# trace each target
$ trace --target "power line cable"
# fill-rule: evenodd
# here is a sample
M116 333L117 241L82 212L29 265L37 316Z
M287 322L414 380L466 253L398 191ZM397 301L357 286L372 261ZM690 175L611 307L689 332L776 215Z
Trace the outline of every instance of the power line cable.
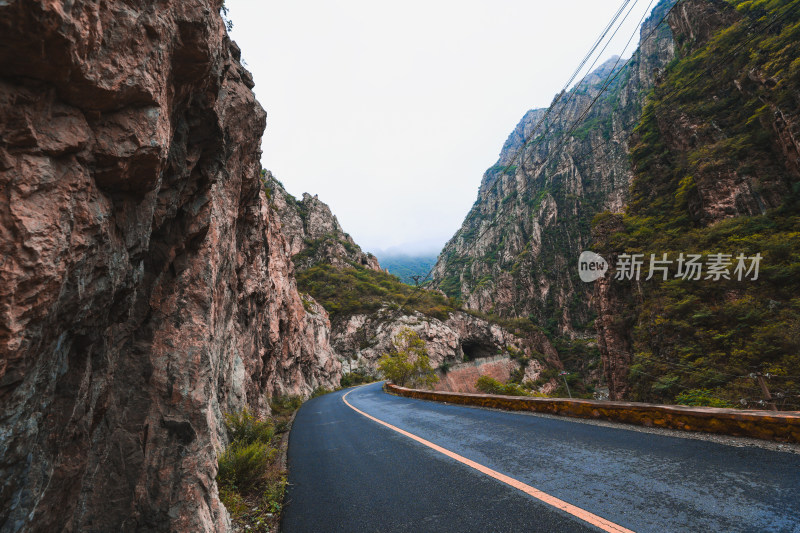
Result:
M566 133L562 135L562 139L555 150L550 150L539 168L543 170L553 154L557 154L571 136L575 130L584 120L594 106L609 87L634 59L634 56L628 59L623 66L616 70L616 68L621 58L621 55L615 63L597 94L579 117L575 120L570 128ZM655 28L648 36L652 34L666 18L671 11L671 8ZM627 49L635 34L630 37L623 50L623 54ZM654 0L651 1L645 14L645 17L650 8ZM638 27L645 21L643 16ZM526 158L522 164L524 166L528 158Z
M792 9L800 6L800 4L793 4L789 3L787 10L781 14L776 14L772 20L762 21L759 19L753 21L749 27L744 29L745 33L753 32L752 36L740 43L716 62L716 66L709 71L703 71L697 74L685 84L680 87L665 90L662 98L665 103L670 98L677 95L680 91L685 90L699 81L707 78L727 67L727 63L731 59L743 48L754 40L759 37L773 25L784 20L790 14ZM621 143L627 142L637 132L631 131ZM590 155L595 155L595 151L590 151ZM763 27L755 29L759 25L763 25Z
M555 150L550 150L547 157L538 167L542 170L553 154L557 153L575 129L583 120L605 90L633 60L632 56L615 74L613 70L607 77L600 92L584 111L579 118L574 121L572 126L566 134L562 134L562 141ZM717 62L721 69L726 64L727 60L734 56L738 51L758 37L760 33L767 30L772 26L783 20L790 14L792 9L800 6L799 4L788 3L786 11L775 15L772 21L766 21L766 26L759 28L752 37L741 43ZM684 90L709 74L705 71L696 76L686 84L679 88L674 89L668 92L668 96L675 94L680 90ZM672 11L681 2L677 2L668 10L658 23L642 41L643 43L656 32ZM761 24L761 20L755 20L744 32L750 32L757 25ZM631 132L623 142L627 141L636 132ZM497 222L498 216L490 225L487 231ZM630 45L631 36L625 48ZM612 72L613 78L609 79ZM480 237L474 241L478 241Z
M635 57L631 56L621 68L615 70L621 57L617 61L604 81L599 92L578 118L572 124L568 131L561 135L561 141L555 150L549 150L546 159L537 167L542 170L550 160L552 155L560 150L577 127L586 117L591 109L610 85L625 69ZM520 146L511 161L504 168L502 174L509 169L520 154L528 147L530 140L551 111L563 96L563 89L562 93L557 97L537 124L532 130L527 141ZM501 209L494 218L479 235L467 248L476 247L484 235L497 224L504 212L505 208L501 206ZM681 2L676 2L664 15L655 26L642 41L643 43L652 36L661 26L673 10ZM785 19L790 13L793 7L798 7L789 3L786 11L782 14L778 15L760 31L765 31L771 26ZM725 60L731 57L758 36L758 31L755 36L740 44L736 48L730 52L718 63L724 65ZM435 265L418 284L416 289L420 289L427 280L429 280L435 268ZM697 82L703 75L707 75L707 71L695 77L679 89L685 89L690 85ZM654 0L651 0L645 13L635 31L638 31ZM405 306L414 294L413 292L400 306ZM625 2L618 12L612 22L618 18L618 15L628 2ZM623 54L629 45L635 33L627 41ZM744 31L749 31L759 23L755 22ZM594 51L600 38L598 39L587 57ZM635 132L631 132L623 142L627 142ZM601 37L607 34L610 23L601 35ZM543 140L546 133L540 136L537 140ZM670 94L676 93L678 89L674 89ZM538 143L531 148L530 153L538 144ZM584 64L587 59L585 57L581 64ZM561 108L562 113L566 103ZM571 80L576 76L574 72ZM616 34L616 29L612 37ZM578 72L582 66L579 66ZM628 14L633 10L631 9Z
M579 87L592 73L592 69L635 7L639 0L635 1L604 46L595 58L587 73L575 87L571 92L565 93L588 59L592 55L599 44L606 36L615 22L630 0L627 0L620 8L612 20L595 43L590 51L584 58L579 66L561 90L553 103L547 110L543 116L532 129L526 140L515 152L511 160L504 168L501 174L505 173L513 166L516 160L529 146L540 126L544 124L549 115L559 101L563 98L564 94L568 94L567 101L561 104L558 114L553 120L553 124L562 116L564 111L571 102L576 93L575 88ZM538 138L543 139L547 132L545 127L545 131ZM535 144L536 147L542 142L541 141Z
M551 105L546 111L544 115L532 129L527 139L517 150L509 163L505 166L501 172L501 175L505 173L513 164L515 160L519 157L528 146L531 140L536 133L539 127L544 121L555 106L562 98L566 89L588 59L591 56L598 45L607 34L611 27L629 2L628 0L620 8L601 34L601 35L595 43L590 51L570 78L570 79ZM503 213L503 208L498 212L494 219L468 247L477 245L485 234L493 227L494 227ZM661 19L656 26L647 36L643 41L651 36L666 19L668 15L677 4L676 2ZM419 288L429 279L435 268L435 265L434 268L430 269L425 277L418 283L417 288ZM612 35L612 39L624 21L633 9L633 5L631 9ZM637 27L626 45L625 50L635 34L635 33L639 31L639 25ZM653 1L651 1L642 19L642 22L649 12L649 8ZM409 298L401 305L406 305L410 298ZM596 102L596 98L589 106L590 107ZM562 113L564 108L562 104ZM543 139L544 135L539 138ZM613 73L613 68L612 71L609 76ZM582 120L582 117L577 120ZM606 81L609 80L607 76ZM602 49L605 50L606 46Z
M553 120L553 126L563 115L563 113L577 94L577 89L588 77L592 73L591 70L594 66L601 55L605 50L616 35L618 31L622 26L627 18L632 12L639 0L637 0L632 6L618 26L592 64L587 74L575 87L569 94L567 101L561 107L558 114ZM613 73L621 57L624 53L633 37L639 29L644 18L643 17L623 50L619 55L615 64L609 73ZM528 153L532 153L533 149L539 146L545 139L548 132L546 130L536 139L539 141L532 145ZM648 14L653 1L652 0L645 11L645 16ZM518 150L514 159L523 153L523 150ZM524 170L525 159L522 164ZM521 148L527 148L527 144ZM589 108L594 104L591 102ZM602 94L604 89L600 89ZM543 164L539 167L543 169Z
M632 56L614 75L612 79L608 79L614 71L614 68L607 77L599 93L584 111L579 118L574 121L572 126L566 133L561 136L562 140L555 150L550 150L542 163L537 166L542 171L553 154L558 153L579 124L585 119L592 107L599 99L602 94L621 72L623 72L633 59ZM745 46L758 37L761 31L766 31L773 25L783 20L790 14L792 7L797 7L797 4L794 5L788 4L787 11L782 14L775 15L777 16L763 28L756 32L754 36L742 43L741 43L718 62L719 65L725 65L725 62ZM648 35L641 41L644 42L655 33L671 12L679 3L677 3L672 6ZM703 76L707 76L708 72L703 72L680 88L684 90L689 86L701 79ZM489 231L496 223L500 218L499 214L480 236L472 242L477 243L483 235ZM748 28L744 31L748 32L754 28L760 21L756 21ZM636 131L632 131L623 142L627 142ZM668 94L674 94L680 89L674 89ZM431 270L425 280L429 277L433 270ZM630 44L630 38L625 48ZM594 155L594 150L589 152ZM540 138L544 138L543 134Z
M608 86L613 79L609 80L609 79L613 74L615 79L631 61L634 58L632 57L615 74L613 68L602 84L602 88L597 97L593 100L582 114L573 124L569 131L565 135L570 135L577 125L577 124L581 122L591 108L597 101L599 97ZM679 3L675 3L660 20L656 26L651 31L642 41L643 42L651 37L663 23L671 12ZM496 224L500 217L498 215L479 236L479 237L472 242L477 244L483 236ZM538 168L542 170L549 159L550 154L554 153L554 151L550 151L547 157L543 163ZM523 145L516 153L512 161L512 163L519 155L525 147L527 145ZM630 42L637 31L639 31L639 25L637 27L626 45L625 49L629 46ZM512 164L511 163L505 167L507 170ZM433 271L433 268L428 274L427 279ZM541 135L539 139L543 139L545 135ZM648 11L645 12L645 17L649 11L649 5L648 7ZM535 133L536 129L535 127L531 134ZM499 214L502 214L502 206ZM652 5L653 0L651 0L650 5ZM619 61L619 60L615 64L615 68ZM539 144L532 146L535 148Z
M631 368L630 372L648 376L657 380L663 378L663 376L655 376L636 368ZM672 385L684 391L695 390L677 383L673 383ZM709 393L708 396L719 400L728 402L728 399L717 396L712 393Z
M656 363L669 365L682 370L685 372L690 373L701 374L702 371L691 366L660 359L651 358L637 353L634 357L638 359L644 359L644 360ZM708 381L724 382L728 378L738 379L743 378L748 378L751 376L735 375L711 369L716 373L726 376L725 378L707 378Z

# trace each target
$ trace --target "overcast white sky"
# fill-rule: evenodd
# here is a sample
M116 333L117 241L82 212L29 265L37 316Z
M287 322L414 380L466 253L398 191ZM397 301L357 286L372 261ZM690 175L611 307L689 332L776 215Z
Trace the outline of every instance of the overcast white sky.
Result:
M247 68L254 74L256 96L268 114L262 161L295 197L307 191L329 204L344 228L365 250L376 252L393 246L410 252L425 250L437 252L459 227L475 198L483 172L494 164L505 139L528 108L547 107L621 4L623 0L403 0L282 1L226 0L234 27L231 36L240 45ZM599 61L620 53L651 2L640 0ZM629 57L638 42L638 32L624 56Z

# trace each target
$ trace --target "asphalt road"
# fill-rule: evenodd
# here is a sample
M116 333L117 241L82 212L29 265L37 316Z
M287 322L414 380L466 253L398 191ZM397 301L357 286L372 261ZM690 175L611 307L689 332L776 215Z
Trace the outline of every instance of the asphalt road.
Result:
M800 532L800 455L578 423L574 421L450 405L396 397L383 392L379 383L320 396L304 404L299 410L290 435L288 455L289 485L282 527L285 533L314 532L564 532L599 531L596 527L366 417L344 404L343 397L355 408L450 451L628 529L639 532Z

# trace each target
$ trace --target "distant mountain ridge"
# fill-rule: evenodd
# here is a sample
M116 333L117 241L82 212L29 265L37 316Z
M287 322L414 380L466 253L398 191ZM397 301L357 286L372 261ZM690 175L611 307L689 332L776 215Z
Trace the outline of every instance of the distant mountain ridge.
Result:
M416 284L415 275L421 281L425 278L436 263L437 259L437 254L420 255L402 254L383 254L379 253L378 257L380 264L392 274L398 277L405 283L412 285Z

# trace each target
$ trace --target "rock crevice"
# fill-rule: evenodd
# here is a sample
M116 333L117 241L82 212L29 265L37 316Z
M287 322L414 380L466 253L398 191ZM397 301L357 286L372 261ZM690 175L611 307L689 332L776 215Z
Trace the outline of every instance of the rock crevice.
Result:
M268 398L275 393L308 393L313 387L338 383L340 366L329 345L327 321L306 312L295 285L286 244L269 209L258 176L259 145L266 115L253 97L251 77L238 61L238 49L227 37L217 1L157 3L7 2L0 4L0 260L0 531L226 531L230 524L216 494L216 456L224 445L221 414L247 405L258 413L268 412Z

